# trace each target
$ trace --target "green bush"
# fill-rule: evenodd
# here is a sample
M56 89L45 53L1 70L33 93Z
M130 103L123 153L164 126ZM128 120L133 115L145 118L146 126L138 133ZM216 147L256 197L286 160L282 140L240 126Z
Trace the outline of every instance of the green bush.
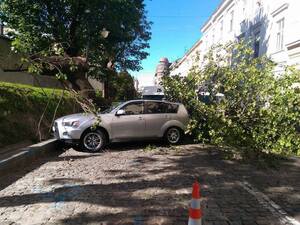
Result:
M51 132L49 132L53 116L58 103L61 98L61 102L58 108L56 116L57 117L75 112L79 109L77 105L68 92L60 90L33 87L31 86L7 83L0 83L0 147L3 146L20 142L26 140L36 141L39 139L38 124L41 117L48 103L48 106L40 126L41 134L41 138L44 139L49 138Z
M252 155L271 154L283 155L300 154L300 136L297 130L300 122L300 96L299 89L293 88L294 83L300 83L300 72L292 67L286 67L282 74L274 74L275 64L265 56L254 59L252 49L243 43L237 44L232 43L225 46L215 46L204 58L204 64L202 68L194 67L185 79L178 76L165 78L163 83L167 99L184 103L191 115L191 121L188 127L188 132L192 134L200 141L233 148L245 155ZM204 92L210 93L208 97L209 104L201 102L196 91L199 87ZM221 101L215 97L221 92L225 97Z

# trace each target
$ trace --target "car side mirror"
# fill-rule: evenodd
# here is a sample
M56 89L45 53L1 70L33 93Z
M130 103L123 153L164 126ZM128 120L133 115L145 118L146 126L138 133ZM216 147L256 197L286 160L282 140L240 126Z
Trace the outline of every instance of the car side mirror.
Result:
M125 111L126 110L121 109L116 112L116 116L121 116L126 114Z

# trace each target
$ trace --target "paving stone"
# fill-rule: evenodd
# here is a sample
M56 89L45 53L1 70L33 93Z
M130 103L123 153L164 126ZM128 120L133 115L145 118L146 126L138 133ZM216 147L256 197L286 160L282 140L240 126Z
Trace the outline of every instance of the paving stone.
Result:
M187 224L188 218L188 210L191 198L191 188L196 176L200 182L202 189L203 225L258 225L271 224L275 224L280 220L268 208L243 188L240 184L244 179L269 196L289 213L299 214L299 204L291 196L299 196L299 180L293 171L289 174L283 171L275 172L257 170L248 165L242 165L235 163L226 163L218 157L213 157L209 154L209 150L198 145L180 146L181 150L169 151L164 147L148 152L133 148L129 149L125 144L120 144L104 153L96 154L91 154L69 150L57 157L52 156L41 162L36 162L27 168L23 169L12 174L10 178L0 179L0 212L0 220L5 225L10 223L25 224L45 224L49 225L56 224L136 224ZM290 174L294 179L289 178ZM10 184L6 185L10 179Z

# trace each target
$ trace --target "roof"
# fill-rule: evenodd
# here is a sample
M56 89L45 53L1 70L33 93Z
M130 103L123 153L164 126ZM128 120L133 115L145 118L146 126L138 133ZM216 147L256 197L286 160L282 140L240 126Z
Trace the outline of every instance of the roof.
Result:
M155 102L160 102L174 104L179 105L182 103L176 102L172 102L167 100L163 100L147 99L133 99L135 100L131 100L124 102L123 101L123 105L128 104L126 103L131 103L145 101L150 102L148 101L152 102L150 101Z
M142 91L142 95L159 95L163 94L163 88L159 86L148 86L144 87Z
M160 59L160 62L169 63L169 62L168 58L164 57Z

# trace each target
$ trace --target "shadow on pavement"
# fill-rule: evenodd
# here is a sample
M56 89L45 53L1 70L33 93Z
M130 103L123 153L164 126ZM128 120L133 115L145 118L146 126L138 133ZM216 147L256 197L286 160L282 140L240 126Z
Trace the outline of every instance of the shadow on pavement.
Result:
M273 214L248 192L238 184L242 181L247 181L255 186L265 193L269 194L271 198L285 209L290 215L295 217L299 216L299 193L299 164L294 162L278 171L263 171L257 170L250 165L242 164L235 162L221 159L217 151L210 147L203 148L198 145L194 145L187 150L167 154L156 151L146 156L136 156L130 161L132 168L128 169L124 175L122 170L106 170L107 175L106 180L111 175L120 182L78 184L72 185L73 179L50 179L49 183L63 185L49 192L24 194L0 197L0 208L43 203L53 203L62 207L66 204L76 202L85 203L98 209L94 211L79 212L60 220L60 224L86 224L90 223L119 224L187 224L189 202L191 197L191 186L196 178L201 184L202 202L205 224L270 224L274 225L280 224L278 216ZM126 151L123 149L136 149L136 143L125 144L112 145L112 151ZM24 169L24 174L50 160L67 160L53 156L44 161L34 163L31 167ZM101 154L69 157L78 160L90 157L101 157ZM84 181L80 178L75 179L80 183ZM140 146L148 146L147 143ZM113 209L111 213L107 209Z
M113 182L105 184L83 184L69 185L73 180L63 179L53 179L48 182L64 185L50 192L36 193L0 197L0 208L24 205L32 205L40 203L53 203L62 205L73 202L80 202L99 207L98 211L81 212L60 221L61 224L86 224L95 222L109 224L186 224L188 216L188 203L191 197L191 186L196 178L201 184L202 190L202 205L204 212L205 224L271 224L279 224L279 219L264 207L249 193L238 184L242 180L247 180L264 191L284 185L290 188L297 188L300 179L294 181L295 177L282 179L280 173L278 179L270 172L259 171L248 165L242 165L235 162L220 159L216 151L210 148L203 149L198 146L194 146L183 152L175 153L169 156L164 153L156 152L148 156L136 157L131 161L134 166L131 170L126 170L127 174L118 176L123 171L119 170L107 170L106 172L115 176L121 180L117 183ZM294 196L295 192L286 192L279 205L285 206L283 202ZM296 211L292 212L285 208L292 216L297 216L299 212L298 202L293 206ZM100 209L114 209L115 213ZM281 201L275 196L274 201ZM294 168L287 167L292 170L298 171ZM295 183L295 187L289 186ZM290 206L294 203L289 202Z
M27 166L17 167L15 169L11 170L7 174L0 176L1 181L0 184L0 191L32 171L44 164L51 161L55 161L57 160L59 155L63 153L63 147L58 147L60 148L56 149L52 152L42 156L39 158L33 161L28 162Z

